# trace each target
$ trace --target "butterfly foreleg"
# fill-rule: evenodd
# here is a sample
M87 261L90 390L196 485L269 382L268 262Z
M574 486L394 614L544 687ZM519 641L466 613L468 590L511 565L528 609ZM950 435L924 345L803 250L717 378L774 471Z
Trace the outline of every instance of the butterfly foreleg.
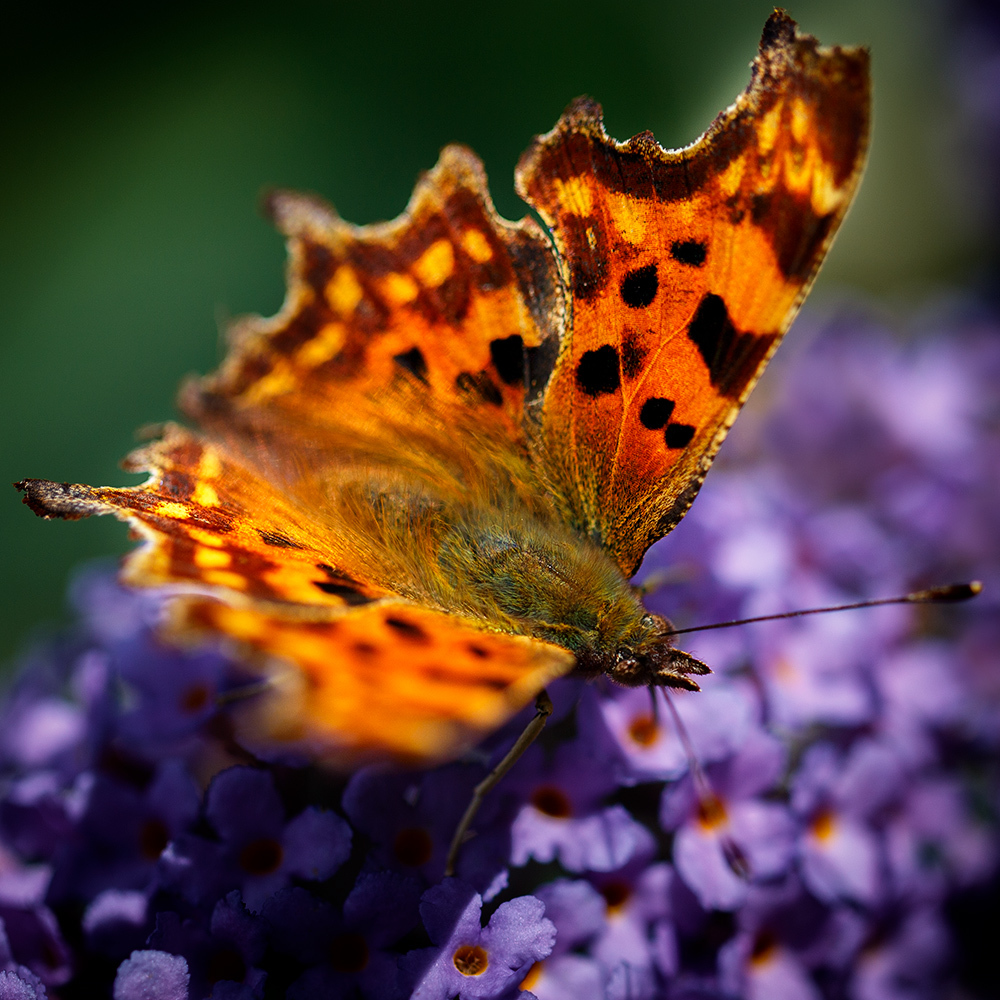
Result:
M535 703L536 712L507 753L492 770L474 789L471 800L456 829L450 844L445 866L445 877L453 876L458 853L467 837L470 826L485 798L537 738L540 734L553 710L552 701L544 689L537 695Z

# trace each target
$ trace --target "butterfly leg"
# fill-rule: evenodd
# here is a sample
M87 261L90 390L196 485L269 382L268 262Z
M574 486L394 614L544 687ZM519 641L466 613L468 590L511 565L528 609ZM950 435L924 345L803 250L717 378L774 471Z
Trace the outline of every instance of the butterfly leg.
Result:
M546 691L542 690L536 698L536 713L507 753L487 776L475 787L471 800L456 829L449 848L444 873L446 877L453 875L459 851L465 841L471 824L487 794L494 788L540 734L553 710L552 702Z

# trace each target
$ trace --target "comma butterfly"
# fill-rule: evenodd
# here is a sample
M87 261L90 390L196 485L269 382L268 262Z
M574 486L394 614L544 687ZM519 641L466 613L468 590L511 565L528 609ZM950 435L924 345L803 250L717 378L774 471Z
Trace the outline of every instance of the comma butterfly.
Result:
M152 473L141 487L108 489L31 479L17 484L37 515L72 519L109 513L129 522L144 543L124 563L126 582L170 591L173 635L223 637L269 678L258 724L274 740L304 740L320 759L343 768L378 759L423 765L454 758L533 700L552 679L571 673L632 684L694 688L706 665L674 647L669 622L646 611L630 580L650 545L672 529L688 510L725 435L803 300L859 183L868 138L869 58L862 49L822 48L780 10L766 24L749 86L694 145L669 152L646 131L621 144L605 135L599 105L586 98L573 102L551 132L534 140L516 168L516 190L544 221L505 222L493 210L481 162L464 146L448 146L396 221L355 228L314 197L282 192L271 196L269 208L290 246L287 299L277 317L238 322L228 356L216 374L184 385L179 404L198 430L169 424L160 439L129 456L126 469Z

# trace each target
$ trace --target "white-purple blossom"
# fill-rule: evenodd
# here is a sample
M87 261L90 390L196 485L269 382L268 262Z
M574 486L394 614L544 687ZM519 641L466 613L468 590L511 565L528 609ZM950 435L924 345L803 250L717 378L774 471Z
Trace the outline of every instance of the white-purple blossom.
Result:
M533 896L522 896L501 904L484 927L481 922L482 899L470 886L453 879L446 880L426 891L421 901L420 913L433 947L410 952L401 963L412 1000L482 1000L514 994L533 964L550 955L555 939L555 927L544 915L544 904Z

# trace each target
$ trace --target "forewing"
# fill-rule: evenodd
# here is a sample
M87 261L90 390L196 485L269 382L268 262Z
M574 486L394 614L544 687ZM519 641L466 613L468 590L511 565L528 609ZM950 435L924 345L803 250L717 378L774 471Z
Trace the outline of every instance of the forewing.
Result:
M125 558L123 579L132 585L165 587L179 593L223 594L235 602L295 604L321 618L334 611L381 597L392 591L365 581L353 565L358 559L337 535L322 531L322 526L283 492L225 454L224 450L185 428L169 424L162 438L128 457L127 469L151 473L146 484L128 488L95 487L30 479L16 485L25 493L24 501L40 516L72 519L109 513L129 523L143 543Z
M749 87L692 147L667 152L646 132L620 144L604 134L599 106L585 99L573 103L551 133L537 139L518 164L517 189L551 228L572 300L572 317L544 398L535 450L575 527L610 549L627 576L635 572L647 547L673 527L686 511L730 425L797 311L851 200L861 172L868 136L869 86L867 52L857 49L821 48L778 11L767 22Z
M181 404L201 425L231 437L234 426L301 433L304 427L314 440L330 432L332 450L361 435L377 452L399 425L412 440L422 433L443 437L450 446L467 431L502 442L508 449L524 448L523 407L530 386L529 361L543 368L539 355L554 359L564 311L550 241L530 218L516 224L501 220L494 210L480 161L464 147L448 146L434 169L421 179L406 211L393 222L362 227L347 224L318 199L280 191L269 199L270 211L289 241L288 293L282 311L272 319L249 318L233 327L231 352L217 373L186 388Z

